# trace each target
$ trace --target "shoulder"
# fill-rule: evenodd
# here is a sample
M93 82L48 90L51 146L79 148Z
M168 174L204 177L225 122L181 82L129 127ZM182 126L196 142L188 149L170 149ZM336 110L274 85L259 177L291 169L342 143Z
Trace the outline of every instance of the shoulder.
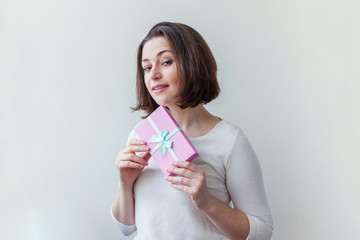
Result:
M234 148L251 148L250 142L249 142L248 138L240 127L236 125L225 120L223 126L224 124L224 129L223 131L228 134L229 138L231 135L232 145L232 150L233 152Z
M140 138L136 132L135 130L137 127L138 126L139 126L142 121L139 121L132 129L129 134L128 136L128 140L126 141L129 141L131 139L140 139Z
M242 158L245 156L250 157L250 159L256 158L252 147L247 137L241 128L235 124L223 119L216 134L220 145L221 143L228 154L226 159L228 165L230 160L234 158L236 159L240 157Z
M246 138L245 134L244 133L240 127L230 122L223 118L219 124L217 133L218 137L226 138L229 141L234 142L240 139Z
M241 128L237 125L230 122L223 118L208 135L209 139L207 137L206 140L211 140L212 143L211 146L216 146L213 151L218 151L226 153L227 156L226 159L230 156L235 149L242 148L248 146L248 142L247 138ZM210 141L204 141L208 144Z

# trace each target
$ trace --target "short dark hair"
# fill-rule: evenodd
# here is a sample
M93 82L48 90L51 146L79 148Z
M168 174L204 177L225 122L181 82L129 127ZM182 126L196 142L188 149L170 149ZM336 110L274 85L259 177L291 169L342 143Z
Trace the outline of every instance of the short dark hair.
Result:
M144 72L141 64L142 60L142 54L144 45L151 39L155 37L165 37L174 53L177 63L178 68L179 90L176 96L180 99L177 105L182 109L208 103L217 97L221 91L217 79L217 65L214 57L206 42L200 34L193 28L184 24L168 22L162 22L155 25L149 32L139 45L137 55L137 73L136 80L137 102L136 107L132 108L134 110L144 110L149 116L159 105L153 99L147 89L144 80Z

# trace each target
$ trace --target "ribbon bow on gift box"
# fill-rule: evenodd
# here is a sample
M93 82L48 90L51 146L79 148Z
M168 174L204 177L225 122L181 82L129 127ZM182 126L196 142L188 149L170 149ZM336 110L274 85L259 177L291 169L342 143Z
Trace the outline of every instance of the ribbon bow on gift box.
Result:
M167 150L169 151L172 156L173 156L174 160L179 161L178 157L176 155L172 149L173 142L172 141L168 141L177 131L182 130L180 127L175 128L174 130L169 133L165 130L160 131L156 125L150 117L148 117L148 119L150 123L158 135L152 135L149 141L151 143L159 143L149 152L152 154L157 150L159 149L158 154L159 156L164 155L165 155Z
M159 135L154 135L150 138L149 142L154 143L160 143L154 149L153 147L153 151L156 151L158 147L159 149L158 155L165 155L167 149L171 149L172 147L172 141L167 141L166 137L168 134L169 133L165 130L161 130L161 134Z

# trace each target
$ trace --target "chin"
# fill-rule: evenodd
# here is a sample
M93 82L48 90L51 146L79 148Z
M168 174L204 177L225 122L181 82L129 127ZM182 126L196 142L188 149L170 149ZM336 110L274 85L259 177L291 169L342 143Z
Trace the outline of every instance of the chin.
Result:
M170 105L165 101L155 101L158 105L162 105L165 106Z
M163 98L158 96L154 98L153 96L153 98L155 102L159 105L168 106L173 106L177 103L176 102L174 98L170 98L170 99L165 97Z
M167 99L159 98L153 98L158 105L160 105L167 106L165 105L169 104L169 100L168 102Z

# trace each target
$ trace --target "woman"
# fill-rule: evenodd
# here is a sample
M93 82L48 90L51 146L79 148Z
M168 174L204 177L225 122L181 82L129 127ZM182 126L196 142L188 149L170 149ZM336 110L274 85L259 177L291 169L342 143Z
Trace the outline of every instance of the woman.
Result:
M220 91L216 75L217 68L215 60L207 44L198 32L185 24L163 22L154 26L139 46L137 60L137 105L134 110L144 110L148 115L160 105L166 106L201 156L191 162L175 161L167 171L177 176L165 177L152 159L148 149L133 130L130 135L127 146L119 152L116 161L119 178L117 194L112 206L112 214L114 222L125 236L137 231L136 239L270 239L272 232L272 220L266 199L260 167L257 158L246 137L238 127L208 112L203 105L216 98Z

